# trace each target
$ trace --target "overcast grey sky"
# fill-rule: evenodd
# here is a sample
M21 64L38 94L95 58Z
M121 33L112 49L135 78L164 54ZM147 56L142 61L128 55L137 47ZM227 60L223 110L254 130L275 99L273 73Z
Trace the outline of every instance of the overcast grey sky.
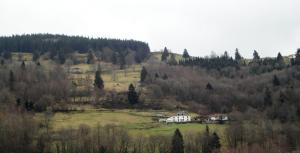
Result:
M235 48L239 48L242 55L250 58L254 49L258 50L261 56L275 56L279 51L284 55L291 54L295 52L298 47L300 48L300 0L0 0L0 35L5 35L35 33L49 33L75 35L79 35L93 37L102 37L128 39L135 39L148 42L152 51L161 50L165 45L174 52L182 53L183 49L187 48L192 55L199 56L209 55L213 51L219 54L227 50L232 56Z

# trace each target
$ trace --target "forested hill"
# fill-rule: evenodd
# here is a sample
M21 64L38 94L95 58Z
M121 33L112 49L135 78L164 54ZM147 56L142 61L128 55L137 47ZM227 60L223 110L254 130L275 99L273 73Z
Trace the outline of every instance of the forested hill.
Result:
M65 54L76 52L83 53L90 51L98 52L103 52L104 49L107 48L119 54L125 55L129 53L130 51L135 53L135 58L138 62L142 60L151 52L147 43L141 41L131 40L110 39L104 38L90 38L78 36L55 35L51 34L29 34L27 35L22 35L4 36L0 37L0 53L19 52L28 52L36 54L43 54L49 52L53 56L57 55L59 52L63 52Z

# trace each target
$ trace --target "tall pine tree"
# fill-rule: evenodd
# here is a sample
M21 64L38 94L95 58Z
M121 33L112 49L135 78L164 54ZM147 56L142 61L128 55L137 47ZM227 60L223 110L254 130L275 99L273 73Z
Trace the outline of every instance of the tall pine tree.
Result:
M242 57L239 52L238 48L236 48L235 53L235 60L238 61L242 60Z
M161 57L161 61L166 61L169 55L169 52L167 48L165 47Z
M182 57L186 59L189 58L190 58L190 56L186 48L185 50L184 48L183 55Z
M138 102L138 97L139 99L137 92L136 93L135 88L132 83L131 85L130 83L128 90L128 94L127 92L128 96L128 102L132 105L139 103Z
M171 153L184 153L184 143L182 135L180 131L178 130L180 129L176 129L172 139Z
M145 67L143 66L141 71L140 82L144 82L146 78L148 73Z
M104 83L102 79L100 70L97 70L95 74L94 86L99 89L102 90L104 87Z

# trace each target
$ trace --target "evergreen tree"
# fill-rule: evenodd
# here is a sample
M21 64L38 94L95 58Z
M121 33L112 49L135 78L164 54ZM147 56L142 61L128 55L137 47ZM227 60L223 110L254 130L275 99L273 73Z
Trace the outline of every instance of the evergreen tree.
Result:
M206 124L206 129L204 135L203 134L203 138L202 142L203 140L202 145L202 153L210 153L212 152L210 143L211 141L209 129L209 128Z
M223 57L225 60L229 59L229 55L227 51L225 51Z
M254 49L253 56L253 60L258 61L256 60L260 60L260 57L257 51L255 50Z
M276 63L277 67L276 65L277 69L281 69L285 67L285 64L284 59L281 54L280 51L277 56L276 61L277 65Z
M9 79L9 85L10 91L14 91L14 87L15 79L14 74L12 70L10 70Z
M275 86L279 86L280 85L280 81L278 77L276 76L278 75L274 75L273 80L273 85Z
M122 53L119 54L119 60L120 58L119 63L120 61L119 65L120 63L120 68L121 70L125 69L126 62L125 61L125 55Z
M297 52L295 56L296 56L295 59L294 64L296 65L300 65L300 48L298 48Z
M60 63L60 64L64 64L66 60L66 56L64 51L59 51L58 54L58 59Z
M271 106L273 102L272 101L272 97L271 92L269 88L266 88L264 95L264 106L262 107L266 108L267 106Z
M101 73L98 69L95 74L94 86L97 87L97 88L102 90L104 87L104 83L101 77Z
M1 59L1 65L3 66L5 63L4 59Z
M23 70L25 70L26 67L25 62L26 61L22 61L21 68Z
M128 100L131 105L137 104L138 102L138 95L136 91L135 92L135 88L132 83L131 85L130 83L128 91Z
M155 78L159 78L159 74L157 73L155 73Z
M209 83L207 83L206 88L208 90L213 90L213 88L211 84Z
M87 64L93 64L94 62L94 56L92 51L89 51L88 54L87 60Z
M141 72L140 79L141 77L140 82L144 82L146 78L148 73L145 67L143 65Z
M214 150L219 150L221 146L220 141L220 139L218 135L216 135L218 134L214 132L211 138L210 147L212 149L209 149L213 151Z
M238 48L236 48L235 55L235 60L238 61L242 60L242 57L239 52Z
M117 56L118 58L117 52L113 52L112 59L111 59L113 64L117 64Z
M188 49L184 49L183 56L182 57L186 59L186 58L190 58L190 56L187 50Z
M171 153L184 153L184 143L182 135L180 131L178 130L180 129L176 129L172 139Z
M166 61L169 55L169 52L167 48L165 47L161 57L161 61Z
M168 78L167 74L164 74L162 78L164 79L162 80L167 80Z
M171 65L177 65L178 64L176 58L175 59L175 54L172 53L169 61L167 62Z

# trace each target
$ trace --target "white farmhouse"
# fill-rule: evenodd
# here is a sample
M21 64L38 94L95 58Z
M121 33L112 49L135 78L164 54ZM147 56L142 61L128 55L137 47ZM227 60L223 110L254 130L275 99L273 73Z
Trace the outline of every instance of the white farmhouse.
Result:
M187 112L183 111L179 112L178 112L176 116L173 116L166 119L166 123L181 123L190 122L191 120L191 116L189 116L189 114Z

